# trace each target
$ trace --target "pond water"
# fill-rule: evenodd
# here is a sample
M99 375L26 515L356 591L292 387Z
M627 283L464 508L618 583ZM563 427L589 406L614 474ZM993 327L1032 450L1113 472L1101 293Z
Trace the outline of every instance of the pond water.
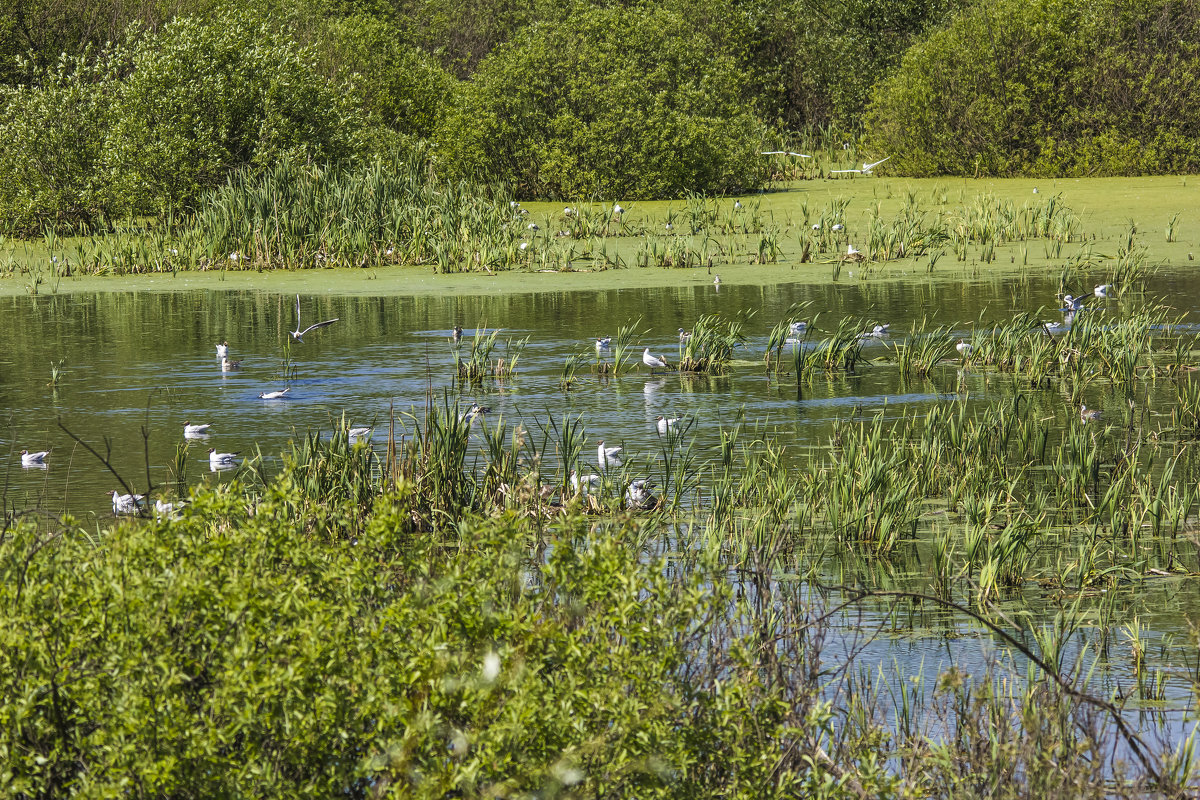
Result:
M827 329L847 315L890 325L889 339L867 345L867 356L880 355L925 319L963 331L1040 308L1046 320L1058 319L1055 278L1020 274L936 279L713 285L702 271L680 271L678 286L449 296L326 292L301 296L302 325L338 317L339 322L308 335L303 343L288 343L297 324L294 293L263 290L124 291L0 297L0 453L5 454L4 499L6 506L111 518L109 491L120 487L112 475L63 431L68 429L110 457L113 467L140 490L148 479L163 485L186 422L211 424L211 435L190 447L187 478L191 483L229 479L209 471L207 448L274 459L290 439L314 429L327 431L343 417L352 425L377 425L385 432L390 414L419 413L429 396L466 407L474 400L533 431L550 416L581 415L591 443L601 438L648 466L660 449L655 417L689 417L698 448L717 445L719 427L737 419L766 420L789 447L824 447L837 417L926 410L965 390L981 402L1004 394L1012 384L950 362L925 381L903 380L894 366L872 365L856 375L817 380L798 395L793 375L776 381L762 367L767 334L795 303L808 303L805 314ZM625 376L600 378L582 366L570 392L559 387L561 367L571 353L595 354L594 339L640 319L638 346L677 361L679 327L689 329L701 314L749 312L748 341L728 375L712 378L651 374L641 366ZM902 672L933 672L953 660L981 666L999 647L990 633L948 612L908 611L897 621L882 607L866 622L892 631L869 646L875 662L895 663ZM1200 598L1194 580L1149 581L1118 601L1124 613L1146 627L1148 640L1185 648L1192 624L1200 626ZM457 323L469 337L475 328L504 329L503 338L528 339L514 377L456 393L450 334ZM907 563L833 559L824 567L832 582L920 589L923 582L906 577ZM1102 302L1126 309L1165 296L1194 322L1200 280L1184 271L1163 271L1136 297ZM1061 601L1033 582L1011 607L1049 620ZM1069 423L1079 412L1060 392L1048 389L1033 395L1040 414ZM1107 688L1129 684L1130 667L1110 653L1113 669L1099 678ZM1173 728L1185 724L1186 693L1179 682L1169 692ZM1086 401L1089 407L1120 408L1125 401L1098 385ZM45 469L22 469L18 453L51 449ZM214 345L224 340L241 368L224 372ZM265 401L259 394L291 386L285 400ZM912 546L907 559L921 563L922 546ZM61 379L51 386L52 365L61 362Z

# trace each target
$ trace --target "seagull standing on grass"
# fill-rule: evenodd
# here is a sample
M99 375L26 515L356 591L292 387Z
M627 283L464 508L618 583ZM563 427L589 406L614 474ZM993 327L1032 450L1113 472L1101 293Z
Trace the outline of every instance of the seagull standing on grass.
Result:
M623 463L618 454L622 451L623 447L605 447L604 440L598 441L597 456L597 466L602 470L606 470L621 467Z
M303 336L316 329L322 328L337 322L341 318L336 318L316 323L302 330L300 328L300 294L296 295L296 308L297 330L290 332L293 339L303 343Z

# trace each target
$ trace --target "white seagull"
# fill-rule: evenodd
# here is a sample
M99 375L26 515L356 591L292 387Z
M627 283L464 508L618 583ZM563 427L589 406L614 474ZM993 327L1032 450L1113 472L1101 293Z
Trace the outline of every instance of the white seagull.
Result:
M678 425L681 421L681 418L665 418L659 415L656 419L656 429L660 436L664 436L668 434L678 434Z
M319 329L339 321L340 318L335 318L314 324L302 330L300 328L300 294L296 295L296 307L297 329L291 333L292 338L297 341L303 342L303 336L316 329Z
M1071 295L1065 295L1063 299L1066 306L1065 310L1075 312L1081 310L1083 307L1083 298L1079 297L1074 297Z
M613 211L614 215L621 215L624 211L623 207L618 204L614 204Z
M610 347L611 343L611 336L607 337L597 337L595 341L595 345L597 349L601 349Z
M45 459L49 454L49 451L30 452L26 450L22 450L20 455L22 466L35 466L44 465Z
M169 502L165 502L160 499L156 499L155 504L155 510L156 518L160 519L165 518L178 519L180 511L185 504L185 501Z
M602 470L621 467L623 463L618 454L622 451L623 447L605 447L604 440L598 441L597 456L597 466Z
M282 399L290 392L290 387L283 388L285 389L261 393L260 392L259 399L269 400Z
M873 169L891 158L889 156L878 161L870 163L864 162L862 169L854 169L832 170L830 174L847 173L856 173L866 175L872 174Z
M193 424L185 420L183 433L186 438L195 438L207 436L210 428L212 424Z
M1103 284L1094 287L1094 295L1098 298L1108 298L1111 292L1115 287L1111 284Z
M239 369L242 362L242 360L232 361L227 358L222 358L222 364L221 362L222 371L230 371Z
M645 348L642 358L644 364L651 368L652 375L655 368L670 369L670 366L663 359L651 354L649 348Z
M955 346L956 351L964 358L969 357L973 349L973 345L966 343L964 339L961 339Z
M210 465L232 465L236 463L236 459L241 454L236 452L228 453L221 453L216 451L215 448L209 448L209 455Z
M1081 404L1080 416L1083 423L1088 423L1094 421L1099 421L1101 417L1101 411L1093 409L1088 409L1085 404Z
M591 474L580 476L576 471L572 471L570 477L570 483L574 491L585 495L589 494L590 490L597 488L600 484L601 480L601 476L596 474Z
M808 325L807 321L798 321L789 323L789 334L796 337L801 337L807 332Z
M117 490L113 490L109 493L112 499L112 506L114 514L136 514L143 505L146 496L138 494L120 494Z
M713 285L719 289L721 283L721 279L719 274L714 276Z
M217 357L223 359L228 358L228 345L227 341L223 341L223 342L215 345Z
M353 427L348 430L348 440L350 444L354 444L360 441L369 440L373 431L373 427Z
M631 482L627 490L625 498L626 507L646 510L653 509L657 504L657 500L650 492L651 483L650 479L639 479Z

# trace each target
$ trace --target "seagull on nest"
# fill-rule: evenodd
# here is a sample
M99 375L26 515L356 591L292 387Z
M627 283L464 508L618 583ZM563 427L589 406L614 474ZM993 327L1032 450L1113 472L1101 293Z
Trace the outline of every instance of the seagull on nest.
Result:
M623 463L618 454L622 451L623 447L605 447L604 440L599 440L597 451L597 466L602 470L606 470L612 468L620 468Z

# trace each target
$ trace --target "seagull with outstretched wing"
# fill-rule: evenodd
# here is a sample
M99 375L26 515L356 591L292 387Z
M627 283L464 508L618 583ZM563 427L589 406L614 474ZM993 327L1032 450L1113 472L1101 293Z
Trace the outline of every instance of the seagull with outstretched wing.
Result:
M830 171L831 174L847 173L856 173L866 175L870 175L875 167L876 167L890 159L890 155L878 161L872 163L864 162L862 169L855 169L833 170Z
M340 318L336 318L316 323L302 330L300 328L300 295L296 295L296 307L297 329L289 333L295 341L303 342L303 337L311 331L325 327L334 323L340 320Z

